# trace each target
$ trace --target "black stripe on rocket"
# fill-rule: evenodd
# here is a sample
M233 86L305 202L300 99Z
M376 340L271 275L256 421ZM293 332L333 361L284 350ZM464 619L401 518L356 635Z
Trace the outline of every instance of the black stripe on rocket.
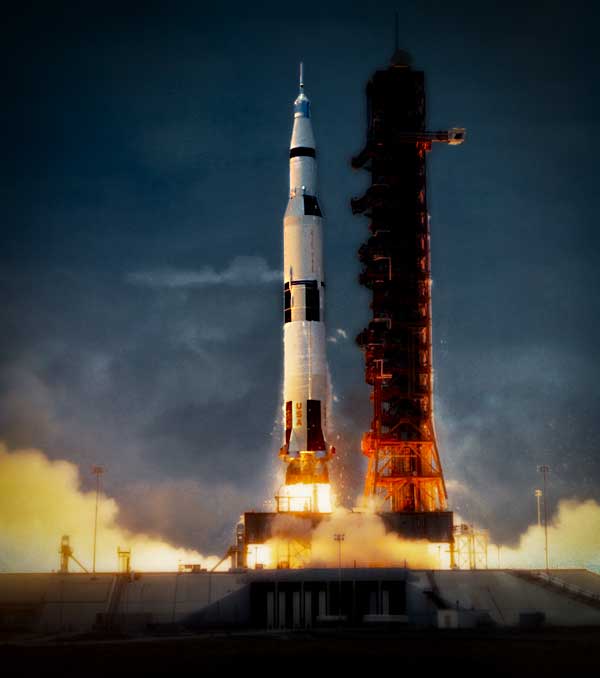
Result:
M308 281L292 281L291 285L287 281L284 285L284 323L292 322L292 307L303 306L305 309L305 321L311 321L320 322L320 294L317 281L312 280ZM299 300L297 296L293 299L291 286L296 288L293 295L304 295Z
M326 446L322 430L321 421L321 401L310 399L306 401L307 425L307 451L315 451L324 450ZM286 447L289 446L293 425L293 401L286 401L286 408L285 416L286 426Z
M291 322L291 306L292 306L290 285L287 281L284 285L284 323Z
M292 401L287 401L286 404L285 416L286 428L285 437L286 435L286 448L289 448L289 446L293 424L293 418Z
M289 158L300 157L311 157L316 158L316 149L309 147L304 147L295 147L290 149Z
M312 450L316 451L321 450L325 450L326 447L321 425L321 400L307 400L307 444L308 450Z
M313 216L322 217L323 215L321 210L316 196L307 195L303 195L304 203L304 214L308 216Z

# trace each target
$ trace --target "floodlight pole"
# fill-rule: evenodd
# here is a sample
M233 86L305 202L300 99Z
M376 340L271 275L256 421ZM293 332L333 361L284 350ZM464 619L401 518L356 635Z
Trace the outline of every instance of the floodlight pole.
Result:
M547 513L547 475L551 468L547 465L540 465L537 470L543 474L543 497L544 519L545 547L545 561L546 571L550 570L549 569L548 534Z
M334 534L334 539L338 544L338 622L341 618L341 594L342 590L341 581L342 574L341 567L342 543L345 538L345 534L341 533Z
M104 474L105 470L103 466L92 466L92 474L96 476L96 489L95 512L94 528L93 549L93 564L92 573L95 574L96 570L96 554L97 536L98 514L99 493L100 487L100 477Z
M536 488L535 493L534 492L537 502L537 521L538 527L541 527L541 505L540 500L542 496L542 490Z

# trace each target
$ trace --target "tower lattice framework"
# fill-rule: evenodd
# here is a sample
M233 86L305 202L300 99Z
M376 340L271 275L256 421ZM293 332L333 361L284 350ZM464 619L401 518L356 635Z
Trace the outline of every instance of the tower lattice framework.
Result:
M370 430L363 435L362 450L369 460L364 492L367 497L381 497L387 509L396 512L429 512L446 510L447 496L434 427L433 397L430 238L426 191L426 155L435 140L457 145L464 139L464 129L439 132L426 132L426 104L423 72L412 70L409 55L398 51L388 69L377 71L367 85L368 124L366 146L352 161L353 167L367 169L371 175L371 184L364 196L351 201L353 213L368 216L370 236L358 251L362 267L359 282L371 291L372 320L356 339L365 355L365 379L372 388L373 417Z

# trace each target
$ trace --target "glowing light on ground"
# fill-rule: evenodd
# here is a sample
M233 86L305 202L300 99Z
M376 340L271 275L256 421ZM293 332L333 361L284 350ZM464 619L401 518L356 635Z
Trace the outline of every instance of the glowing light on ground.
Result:
M277 498L278 512L298 512L331 513L333 506L333 500L330 483L296 483L298 484L283 485L280 489Z
M250 569L273 568L275 564L273 557L273 550L270 544L248 544L246 553L247 565Z

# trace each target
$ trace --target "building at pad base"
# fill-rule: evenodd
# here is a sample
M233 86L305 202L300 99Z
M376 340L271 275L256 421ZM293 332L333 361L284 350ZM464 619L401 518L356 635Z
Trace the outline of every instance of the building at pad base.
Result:
M48 643L48 634L61 633L119 632L128 634L175 635L182 632L221 629L296 629L341 626L384 629L401 626L450 628L471 627L522 628L528 630L534 627L600 627L600 575L584 570L554 570L551 576L540 570L519 570L439 571L396 568L330 568L322 569L209 572L205 570L172 572L96 573L0 573L0 633L21 634L29 644L33 634L44 637L44 644Z
M464 129L433 132L426 130L426 103L423 71L412 70L410 55L398 49L388 69L376 71L367 86L367 139L363 150L352 159L352 167L366 169L371 174L371 185L363 196L351 201L352 212L368 217L370 236L358 251L362 267L360 283L371 291L372 320L356 339L364 354L366 381L372 388L373 417L370 430L363 435L362 450L369 460L364 491L366 499L374 499L388 511L415 515L415 520L426 520L433 514L447 511L447 495L434 427L433 398L430 236L427 196L426 156L434 141L455 145L464 141ZM451 526L446 541L452 541Z

